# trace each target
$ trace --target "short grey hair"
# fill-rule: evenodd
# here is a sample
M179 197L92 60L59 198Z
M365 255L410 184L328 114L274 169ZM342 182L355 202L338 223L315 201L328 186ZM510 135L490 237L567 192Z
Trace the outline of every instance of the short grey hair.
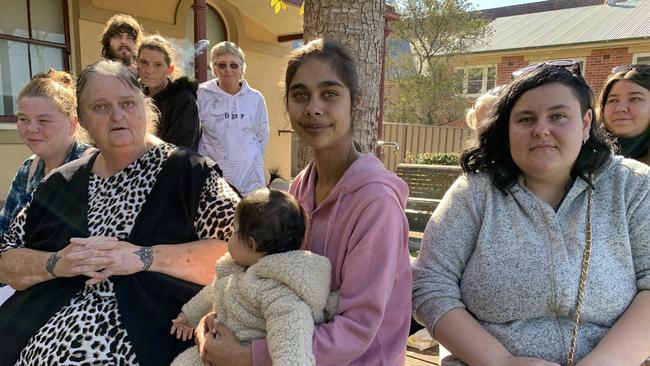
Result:
M217 57L222 56L228 54L235 56L238 60L242 68L242 74L244 74L246 69L245 57L243 52L240 47L236 44L232 42L226 41L217 43L210 51L211 59L211 65Z
M81 127L87 132L85 125L85 119L82 113L82 107L86 102L83 97L86 86L91 77L96 75L109 76L115 77L119 80L126 86L137 93L143 100L145 110L146 128L146 133L154 133L157 127L159 118L158 110L151 99L145 96L142 90L135 74L120 62L105 59L89 65L82 70L77 80L76 92L77 96L77 113ZM90 141L92 141L92 136L88 136Z

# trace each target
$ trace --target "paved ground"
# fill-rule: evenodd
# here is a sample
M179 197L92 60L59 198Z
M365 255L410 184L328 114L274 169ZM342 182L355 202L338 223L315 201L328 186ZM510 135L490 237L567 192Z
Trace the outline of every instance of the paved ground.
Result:
M406 354L406 366L422 366L439 365L439 348L437 345L431 348L421 351L415 348L407 347Z

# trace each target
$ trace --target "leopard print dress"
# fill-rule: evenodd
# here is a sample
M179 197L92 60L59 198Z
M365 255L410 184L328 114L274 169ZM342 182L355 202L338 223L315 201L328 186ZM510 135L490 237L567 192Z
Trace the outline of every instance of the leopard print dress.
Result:
M42 327L30 340L19 356L16 366L61 365L137 365L136 357L127 333L122 323L112 282L108 279L93 286L88 286L80 291ZM108 178L104 178L91 174L89 181L88 225L91 236L128 237L138 214L152 189L165 161L177 148L170 144L162 144L153 148L122 171ZM235 207L239 200L238 196L218 174L216 170L211 170L202 191L199 209L194 220L194 227L199 238L214 238L228 240ZM5 238L11 244L3 244L0 248L0 254L8 249L25 246L22 240L24 235L25 209L13 223Z

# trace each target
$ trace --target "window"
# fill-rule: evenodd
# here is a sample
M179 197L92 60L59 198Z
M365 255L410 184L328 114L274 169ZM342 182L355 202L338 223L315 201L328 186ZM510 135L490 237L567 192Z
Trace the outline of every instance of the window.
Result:
M227 40L225 24L218 12L208 5L206 12L206 36L210 43L207 49L204 51L208 53L208 69L207 76L208 80L215 78L210 68L210 60L209 53L211 48L218 43ZM191 45L199 41L194 39L194 9L190 8L187 15L185 32L187 41L192 40ZM195 75L194 68L194 54L190 52L191 56L183 66L184 75Z
M650 65L650 53L637 53L633 55L633 64L641 64Z
M18 93L36 73L45 72L51 68L62 70L69 70L68 49L69 38L66 27L67 4L66 0L3 0L2 10L0 14L0 95L3 99L0 103L0 122L12 122L16 120L15 116Z
M578 62L579 64L581 73L583 77L584 77L586 70L585 71L586 60L585 58L581 58L578 57L574 58L566 58L566 60L573 60ZM529 63L530 65L537 64L547 61L556 60L558 59L546 59L544 60L540 60L530 61Z
M457 77L462 81L462 87L463 93L469 96L479 96L496 86L496 66L492 65L488 65L484 66L474 66L456 70Z

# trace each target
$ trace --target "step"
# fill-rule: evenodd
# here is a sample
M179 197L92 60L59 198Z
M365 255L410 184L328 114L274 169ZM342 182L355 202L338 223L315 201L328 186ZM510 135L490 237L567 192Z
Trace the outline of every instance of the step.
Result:
M418 211L427 211L432 213L436 208L440 202L440 199L435 199L415 197L409 197L407 201L407 209L417 210Z
M409 225L409 231L423 232L430 218L432 213L428 211L424 211L409 209L407 208L405 211Z
M421 241L424 233L415 231L410 231L409 234L409 250L412 254L413 255L419 251L421 245Z

